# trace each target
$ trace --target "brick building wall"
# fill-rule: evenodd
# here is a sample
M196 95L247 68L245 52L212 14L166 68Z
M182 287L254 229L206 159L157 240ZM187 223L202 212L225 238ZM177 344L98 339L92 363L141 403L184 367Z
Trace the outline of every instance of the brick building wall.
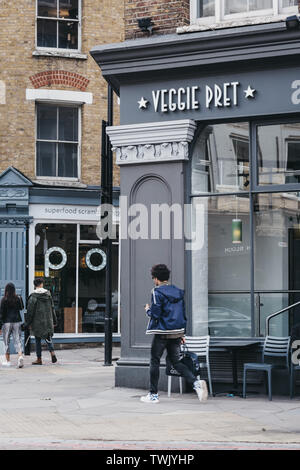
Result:
M174 33L177 27L188 25L190 21L190 17L189 0L125 0L125 35L126 39L131 39L145 36L149 33L143 33L138 26L137 19L145 17L151 17L154 24L153 34L165 34Z
M93 93L93 104L82 105L81 182L85 185L100 185L100 164L101 120L107 118L107 85L97 65L88 53L93 46L103 43L121 42L124 38L124 4L118 0L84 0L82 10L82 45L79 58L69 58L53 55L35 55L35 24L36 4L35 0L20 0L12 9L11 0L2 0L0 12L0 116L1 120L0 133L0 172L13 165L31 179L36 180L35 169L35 102L26 100L26 89L31 88L82 91ZM114 177L114 185L119 187L119 169L115 166ZM118 105L115 100L115 123L118 124Z

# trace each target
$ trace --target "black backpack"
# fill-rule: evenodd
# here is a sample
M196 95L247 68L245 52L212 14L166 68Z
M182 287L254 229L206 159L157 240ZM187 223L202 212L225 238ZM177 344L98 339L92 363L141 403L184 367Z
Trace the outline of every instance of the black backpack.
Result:
M184 343L182 353L181 362L187 366L193 374L193 375L197 377L200 373L200 365L199 360L197 354L192 352L188 350L187 346ZM174 367L170 361L169 357L167 355L166 360L166 375L177 376L181 376L181 375Z

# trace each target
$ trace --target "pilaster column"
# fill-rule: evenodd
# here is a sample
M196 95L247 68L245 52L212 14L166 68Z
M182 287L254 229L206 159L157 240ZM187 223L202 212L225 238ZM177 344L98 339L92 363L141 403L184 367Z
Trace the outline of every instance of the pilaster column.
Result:
M120 220L121 245L120 278L121 342L121 356L118 361L115 373L116 386L148 388L149 376L149 364L151 335L145 335L148 321L144 311L144 304L150 303L153 284L150 273L151 267L156 263L166 263L171 271L171 282L182 288L185 288L185 237L178 239L174 234L174 225L170 224L170 237L151 238L152 228L157 226L151 216L151 211L154 206L168 208L174 206L184 208L185 198L185 163L189 157L189 143L193 140L196 124L192 119L164 122L106 127L113 148L116 152L117 162L120 167L121 196L126 198L128 208L136 207L146 212L148 235L143 234L132 239L125 229L138 214L129 216L127 211L121 209ZM161 378L160 389L166 389L167 385L163 372ZM184 218L182 210L182 227Z

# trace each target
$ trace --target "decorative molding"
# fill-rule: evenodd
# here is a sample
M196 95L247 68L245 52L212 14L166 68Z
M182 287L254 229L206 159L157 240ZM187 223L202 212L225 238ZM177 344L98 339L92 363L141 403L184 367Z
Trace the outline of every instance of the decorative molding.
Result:
M0 187L26 187L33 186L33 185L32 181L13 167L8 167L7 169L3 171L0 175Z
M35 101L40 101L63 102L68 102L78 104L92 104L93 100L93 94L88 92L76 91L45 89L26 89L26 100Z
M188 145L193 138L196 127L196 123L192 120L180 120L178 121L170 121L162 123L156 123L116 126L111 126L107 127L107 132L110 138L113 148L116 152L116 160L118 165L168 161L174 161L187 160L189 155L189 149Z
M0 216L0 226L14 226L19 225L23 226L27 224L31 224L33 222L33 218L29 216L19 216L17 215L9 216L5 215L7 216Z
M28 199L28 188L9 188L11 187L5 188L1 188L0 186L0 199L6 199L4 200L11 199Z

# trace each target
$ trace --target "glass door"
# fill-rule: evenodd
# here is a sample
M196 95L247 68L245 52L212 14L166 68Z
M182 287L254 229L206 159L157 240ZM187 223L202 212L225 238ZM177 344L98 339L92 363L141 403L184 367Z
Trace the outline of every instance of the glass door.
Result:
M105 312L106 304L105 295L106 273L106 247L102 245L96 233L96 225L81 225L79 229L80 235L78 250L78 333L95 333L104 332L105 322ZM112 276L113 280L112 303L113 333L118 330L118 244L113 245L113 257Z

